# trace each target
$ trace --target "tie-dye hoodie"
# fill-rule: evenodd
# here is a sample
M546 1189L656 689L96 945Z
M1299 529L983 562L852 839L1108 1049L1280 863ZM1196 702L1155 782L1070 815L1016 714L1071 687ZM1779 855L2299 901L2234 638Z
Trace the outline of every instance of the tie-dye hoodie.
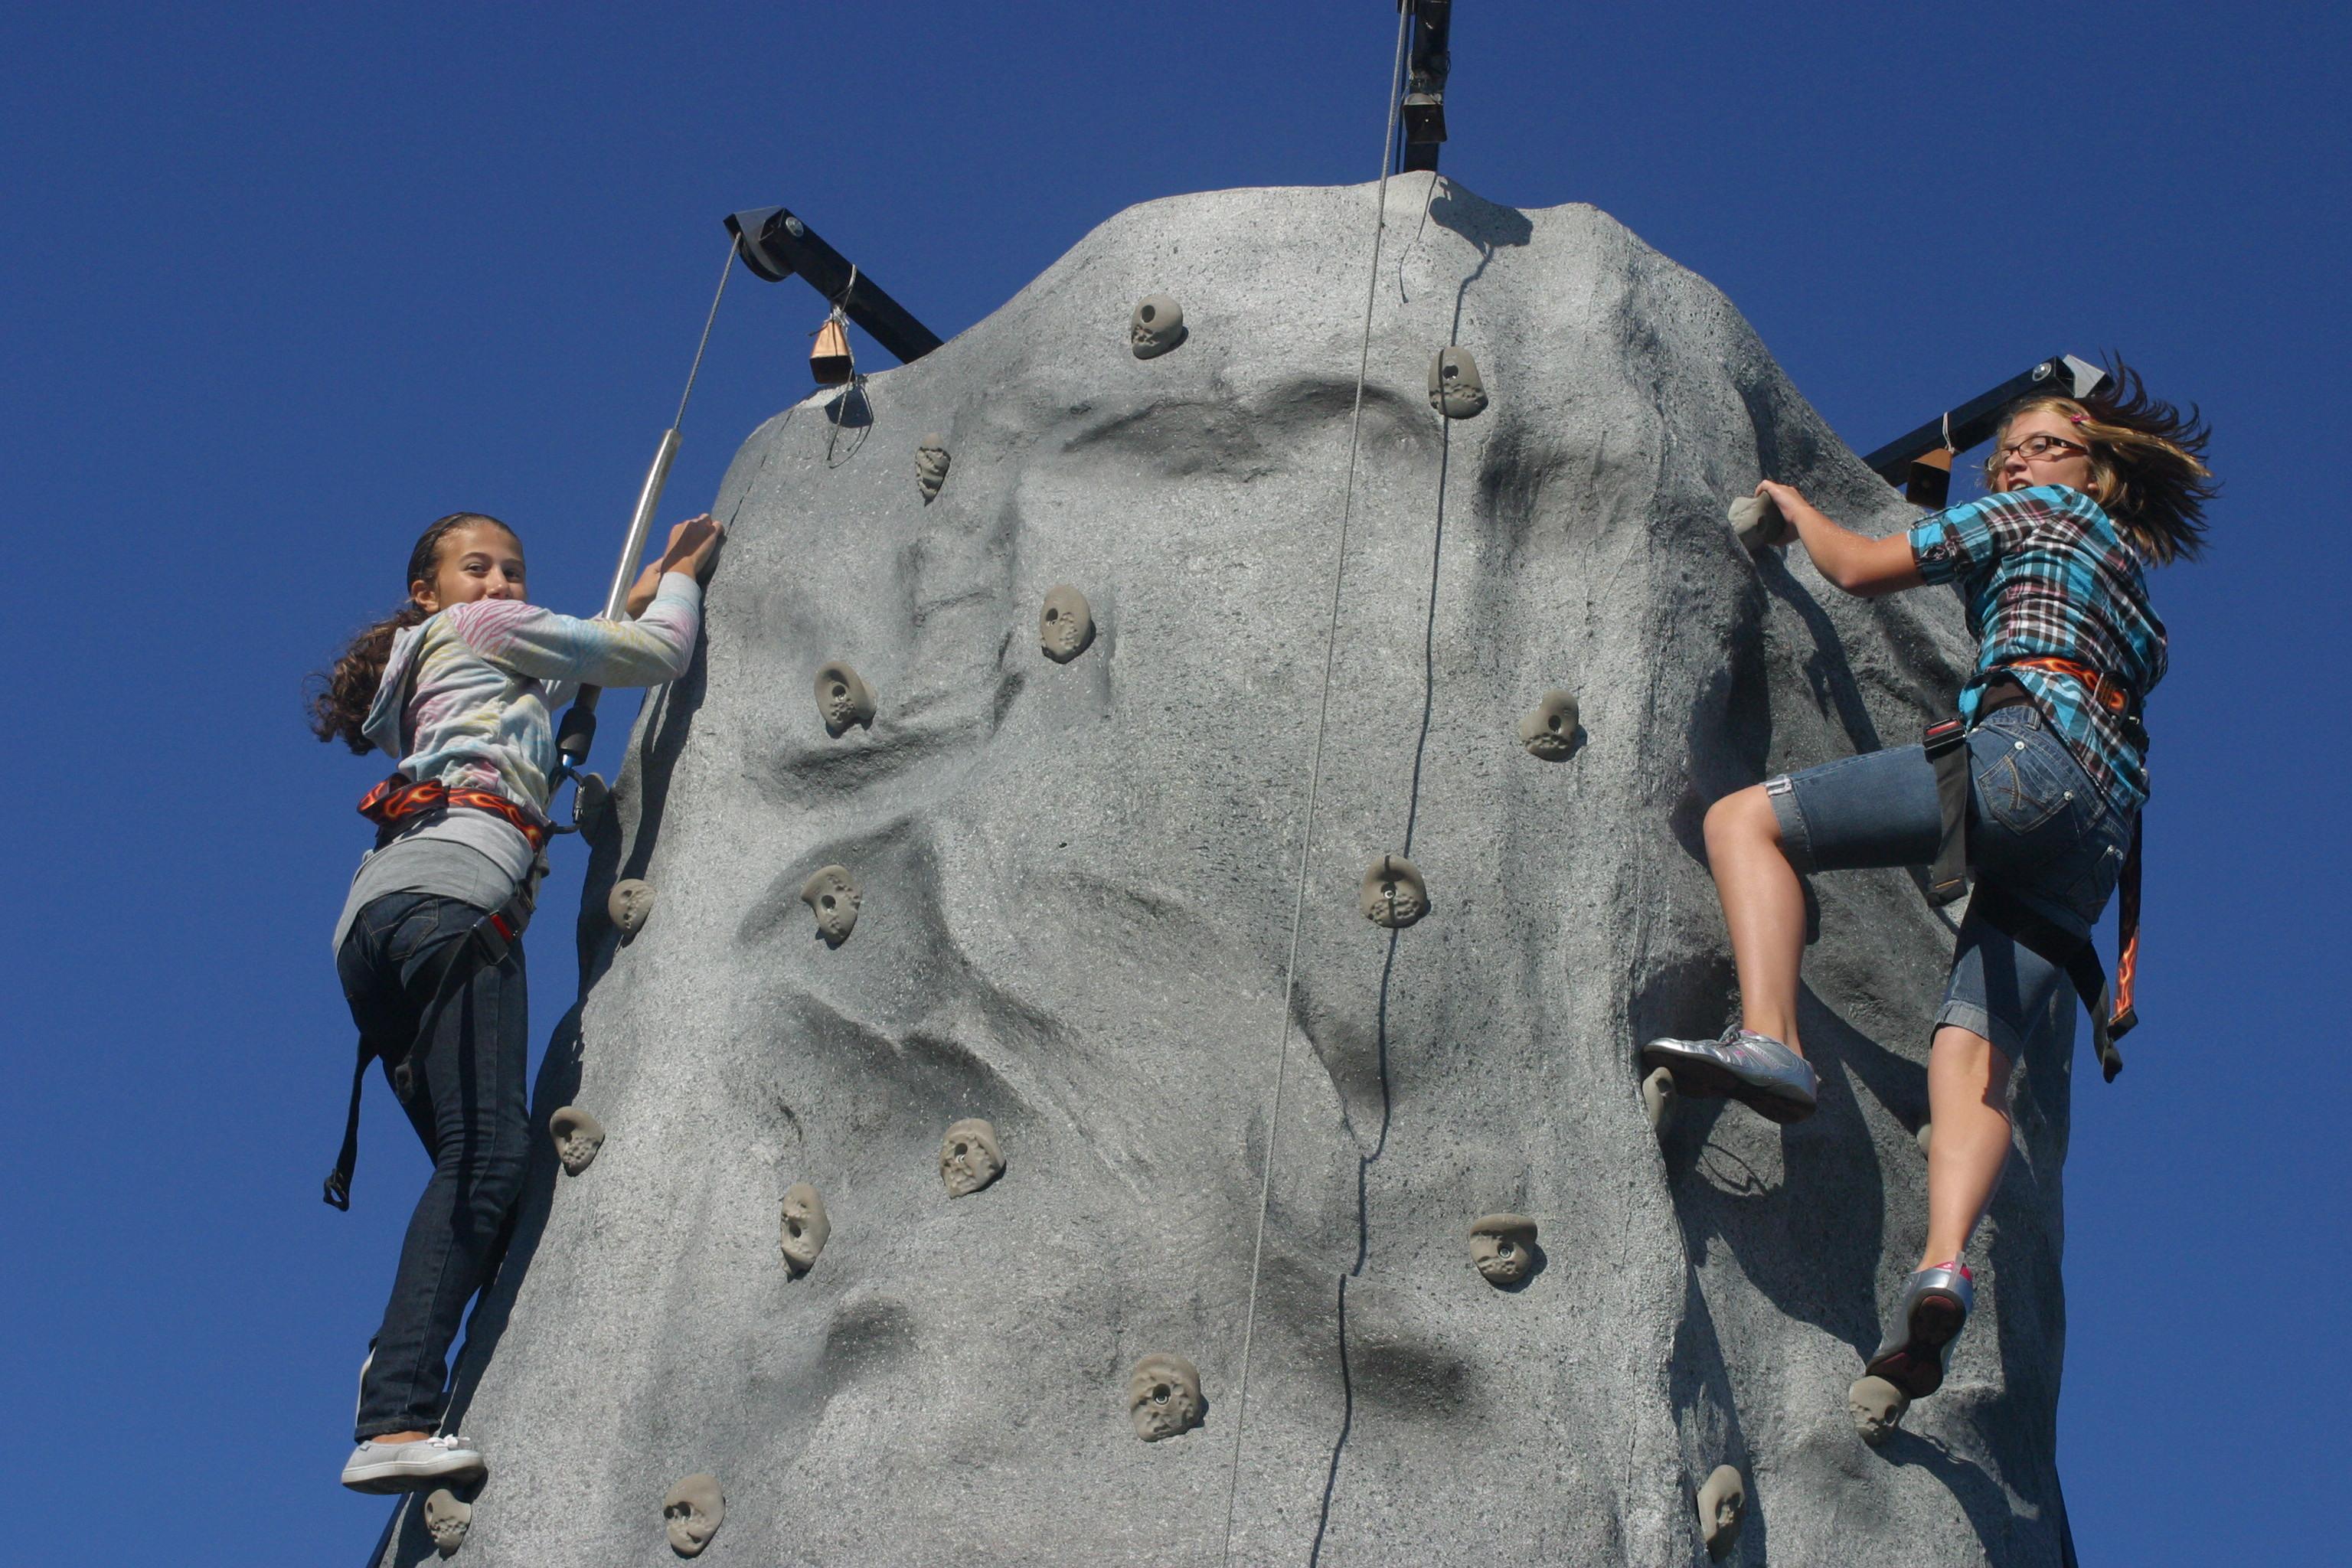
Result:
M551 712L568 702L581 684L642 688L675 679L686 671L700 628L700 587L689 574L674 572L663 574L653 603L635 622L574 618L520 602L486 599L452 606L397 636L363 731L377 747L398 759L399 771L411 779L496 792L544 818L557 762ZM399 704L413 663L417 670L405 752L402 751Z

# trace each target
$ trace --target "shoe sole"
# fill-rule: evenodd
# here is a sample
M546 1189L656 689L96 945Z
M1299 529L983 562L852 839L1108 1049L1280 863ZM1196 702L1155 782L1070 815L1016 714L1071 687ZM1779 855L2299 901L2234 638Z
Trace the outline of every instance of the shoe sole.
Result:
M1942 1351L1958 1337L1965 1323L1966 1312L1957 1296L1941 1290L1926 1293L1913 1306L1905 1345L1874 1357L1866 1364L1866 1375L1881 1377L1914 1399L1928 1396L1939 1389L1945 1374Z
M1646 1070L1664 1067L1673 1075L1678 1093L1694 1098L1733 1099L1776 1123L1788 1124L1801 1121L1812 1115L1815 1106L1781 1096L1746 1081L1712 1059L1644 1047L1641 1058Z
M457 1479L469 1479L487 1473L487 1464L478 1461L455 1463L440 1469L427 1470L416 1466L387 1462L344 1472L341 1484L348 1489L369 1495L385 1495L432 1489Z

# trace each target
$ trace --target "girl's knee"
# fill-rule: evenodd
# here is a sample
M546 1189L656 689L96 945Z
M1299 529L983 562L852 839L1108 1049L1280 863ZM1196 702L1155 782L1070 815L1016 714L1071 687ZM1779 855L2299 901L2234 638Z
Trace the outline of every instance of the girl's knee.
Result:
M1718 799L1706 811L1703 828L1710 843L1733 839L1776 844L1780 841L1778 822L1764 787L1760 784L1742 788Z

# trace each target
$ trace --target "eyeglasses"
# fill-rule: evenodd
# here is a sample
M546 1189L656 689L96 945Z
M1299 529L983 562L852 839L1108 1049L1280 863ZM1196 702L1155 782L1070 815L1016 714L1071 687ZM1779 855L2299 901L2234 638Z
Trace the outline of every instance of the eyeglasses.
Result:
M2084 445L2048 434L2034 434L2017 442L1999 447L1996 459L2004 461L2011 456L2020 457L2029 461L2042 460L2062 453L2076 453L2088 456L2088 448Z

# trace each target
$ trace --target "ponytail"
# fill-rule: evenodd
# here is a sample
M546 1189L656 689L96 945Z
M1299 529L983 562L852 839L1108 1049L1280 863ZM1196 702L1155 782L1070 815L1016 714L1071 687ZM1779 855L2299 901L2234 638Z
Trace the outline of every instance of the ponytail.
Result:
M354 753L365 755L374 747L362 730L374 701L397 632L421 624L432 615L411 597L396 611L357 634L328 670L312 676L313 690L307 703L311 730L323 743L341 739ZM408 563L407 583L432 582L438 569L441 546L448 534L462 527L486 522L512 533L499 520L477 512L457 512L438 519L417 539Z

